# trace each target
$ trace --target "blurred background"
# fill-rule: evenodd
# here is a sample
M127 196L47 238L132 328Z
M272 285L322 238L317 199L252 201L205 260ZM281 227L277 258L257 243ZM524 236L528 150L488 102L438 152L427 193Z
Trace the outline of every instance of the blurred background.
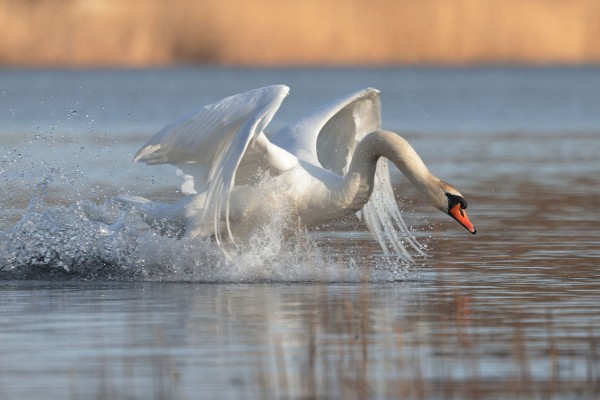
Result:
M0 296L0 399L71 398L289 398L600 399L600 222L600 112L600 0L0 0ZM309 244L293 235L288 247L264 246L262 241L232 264L214 263L213 248L154 236L133 212L126 216L110 200L117 194L141 195L168 203L182 198L173 167L132 164L133 153L157 130L191 110L229 95L273 83L287 83L293 89L266 132L272 132L327 101L368 85L381 89L384 127L404 135L435 174L456 185L469 200L469 214L479 231L475 237L429 206L409 183L403 181L398 193L413 233L428 244L428 257L409 267L386 262L363 226L344 222L312 232ZM353 279L373 279L373 285L319 284ZM236 282L232 285L188 285L213 281ZM237 285L265 281L271 285Z
M97 67L116 66L133 67L166 66L177 64L201 64L257 66L350 66L417 64L461 65L468 64L587 64L600 62L600 0L397 0L221 0L0 0L0 65L22 67Z

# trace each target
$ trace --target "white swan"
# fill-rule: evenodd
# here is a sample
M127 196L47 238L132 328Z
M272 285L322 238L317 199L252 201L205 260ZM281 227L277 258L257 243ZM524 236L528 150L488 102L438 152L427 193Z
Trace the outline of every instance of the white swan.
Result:
M467 203L458 191L432 174L408 142L398 135L381 129L379 90L369 88L327 103L293 124L268 135L264 131L289 91L287 86L278 85L261 88L229 97L196 111L165 127L144 144L135 156L135 160L151 165L168 163L176 166L184 180L182 191L189 195L172 205L156 203L143 198L121 196L119 200L133 205L140 210L145 221L162 232L193 237L213 235L223 250L225 241L232 243L251 234L276 214L282 215L291 226L300 223L308 227L343 217L361 210L367 226L386 253L392 252L407 260L412 260L408 248L421 252L421 248L404 223L394 197L389 178L387 160L391 160L434 207L451 216L472 233L477 233L466 214Z

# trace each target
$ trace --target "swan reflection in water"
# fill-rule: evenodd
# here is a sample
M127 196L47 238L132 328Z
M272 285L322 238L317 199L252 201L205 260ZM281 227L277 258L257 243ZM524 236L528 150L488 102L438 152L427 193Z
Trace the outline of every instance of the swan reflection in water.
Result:
M141 197L121 196L117 200L131 205L140 212L144 221L162 233L193 238L212 236L226 255L227 249L248 238L276 215L283 216L290 228L298 226L298 220L306 229L356 213L362 219L385 253L397 255L406 261L412 261L411 253L422 253L422 248L405 224L393 193L387 161L391 161L425 197L432 206L449 215L474 235L476 231L466 214L467 202L457 189L432 174L410 144L398 134L381 129L381 104L378 90L369 88L355 92L325 104L290 125L271 133L264 131L290 90L285 85L274 85L231 96L193 112L166 126L143 145L135 156L135 161L141 161L149 165L171 164L177 167L177 174L183 178L182 192L187 195L173 204L157 203Z

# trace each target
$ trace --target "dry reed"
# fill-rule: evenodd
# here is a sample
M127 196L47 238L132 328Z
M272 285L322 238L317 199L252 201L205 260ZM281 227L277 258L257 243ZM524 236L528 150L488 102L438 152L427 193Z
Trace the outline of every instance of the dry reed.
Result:
M375 0L368 2L356 0L253 0L203 1L181 0L44 0L30 1L0 0L0 64L34 66L130 66L167 65L182 62L264 66L283 65L370 65L412 63L440 63L445 64L522 62L545 63L591 63L600 61L600 2L593 0L422 0Z

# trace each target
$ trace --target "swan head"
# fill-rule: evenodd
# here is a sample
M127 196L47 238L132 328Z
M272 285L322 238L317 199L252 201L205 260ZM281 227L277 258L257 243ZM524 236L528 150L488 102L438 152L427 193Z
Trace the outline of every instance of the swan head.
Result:
M465 210L467 209L467 202L462 194L452 186L445 182L440 180L439 184L435 185L429 189L428 194L429 200L434 207L447 214L454 219L469 231L470 233L475 234L476 230L474 226L469 219Z

